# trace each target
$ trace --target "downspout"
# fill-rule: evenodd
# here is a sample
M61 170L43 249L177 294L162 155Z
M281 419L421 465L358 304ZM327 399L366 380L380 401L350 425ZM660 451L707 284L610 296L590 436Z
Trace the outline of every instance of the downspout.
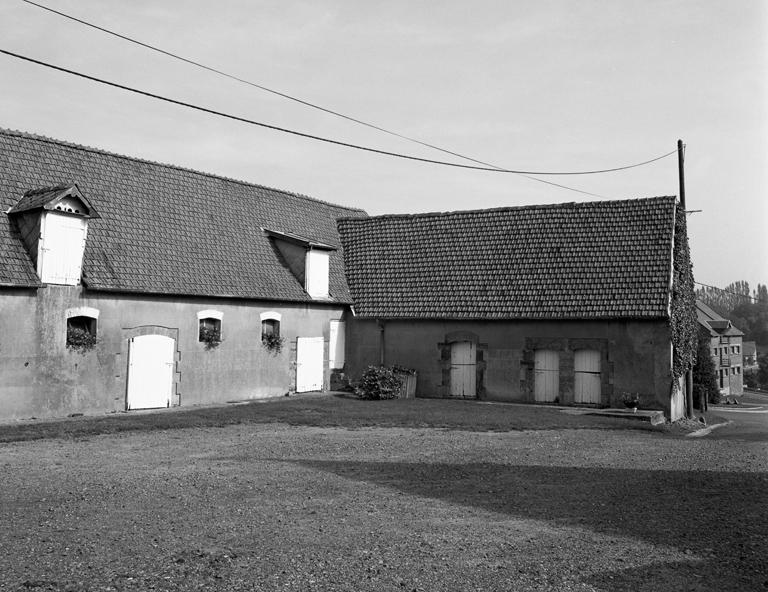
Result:
M385 366L385 321L377 319L377 325L379 329L379 338L380 360L380 366Z

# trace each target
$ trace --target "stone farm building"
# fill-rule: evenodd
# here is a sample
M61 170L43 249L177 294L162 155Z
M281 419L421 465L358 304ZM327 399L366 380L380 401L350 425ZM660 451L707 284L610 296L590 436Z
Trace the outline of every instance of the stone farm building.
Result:
M405 365L418 370L417 396L478 398L497 401L540 402L621 407L624 393L638 393L642 407L663 409L673 420L683 415L683 390L674 389L670 316L672 298L675 218L683 214L674 196L648 199L506 208L489 210L342 219L339 224L347 274L356 316L347 323L347 341L356 345L347 352L347 372L357 376L368 364Z
M351 301L344 276L336 223L337 217L365 215L363 211L340 207L300 195L7 130L0 133L0 419L90 414L134 409L221 402L329 388L329 368L343 363L343 319Z
M361 210L342 207L292 193L17 132L0 130L0 415L0 419L64 416L242 400L330 388L335 369L356 380L369 364L401 364L418 370L417 395L604 406L620 406L622 393L638 393L643 407L663 409L672 420L682 415L682 392L672 387L671 315L678 206L674 197L418 215L369 217Z

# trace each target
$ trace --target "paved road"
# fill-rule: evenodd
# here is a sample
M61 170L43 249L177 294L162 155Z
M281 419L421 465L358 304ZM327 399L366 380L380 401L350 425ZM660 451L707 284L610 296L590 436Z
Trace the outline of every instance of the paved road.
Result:
M758 442L768 442L768 395L746 392L740 399L741 405L726 405L710 406L709 411L731 422L726 426L714 430L705 438L719 440L736 440Z

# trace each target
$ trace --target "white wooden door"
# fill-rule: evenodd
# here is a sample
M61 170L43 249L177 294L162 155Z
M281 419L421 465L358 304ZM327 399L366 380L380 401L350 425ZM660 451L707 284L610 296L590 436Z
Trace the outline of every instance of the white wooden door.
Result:
M345 322L334 320L330 320L329 347L329 369L340 369L344 367L345 359Z
M297 341L297 367L296 392L323 391L323 367L324 341L323 337L300 337Z
M463 342L456 342L451 345L450 396L462 398L476 398L476 344L468 341Z
M559 395L559 352L554 350L536 350L534 364L534 393L536 401L545 402L553 402Z
M173 384L175 342L173 338L160 335L145 335L132 338L129 343L129 359L127 389L127 409L161 408L170 406Z
M574 359L575 373L574 402L578 403L599 404L601 396L601 381L600 352L595 350L584 350L575 350L575 361Z

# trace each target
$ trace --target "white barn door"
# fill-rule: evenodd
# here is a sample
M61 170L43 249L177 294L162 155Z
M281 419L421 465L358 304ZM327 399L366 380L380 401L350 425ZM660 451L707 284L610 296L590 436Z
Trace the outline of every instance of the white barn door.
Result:
M535 401L544 402L554 402L555 398L559 396L559 352L552 350L536 350L534 364L534 391Z
M576 403L600 404L601 394L601 381L600 352L595 350L576 350L574 363L575 367L575 376L574 399Z
M140 409L170 407L173 384L175 342L173 338L160 335L145 335L132 338L129 342L129 359L127 385L127 409Z
M451 345L450 395L451 397L466 398L476 398L476 344L468 341L456 342Z
M324 370L323 365L324 343L323 337L300 337L297 341L297 367L296 392L323 391L323 384Z

